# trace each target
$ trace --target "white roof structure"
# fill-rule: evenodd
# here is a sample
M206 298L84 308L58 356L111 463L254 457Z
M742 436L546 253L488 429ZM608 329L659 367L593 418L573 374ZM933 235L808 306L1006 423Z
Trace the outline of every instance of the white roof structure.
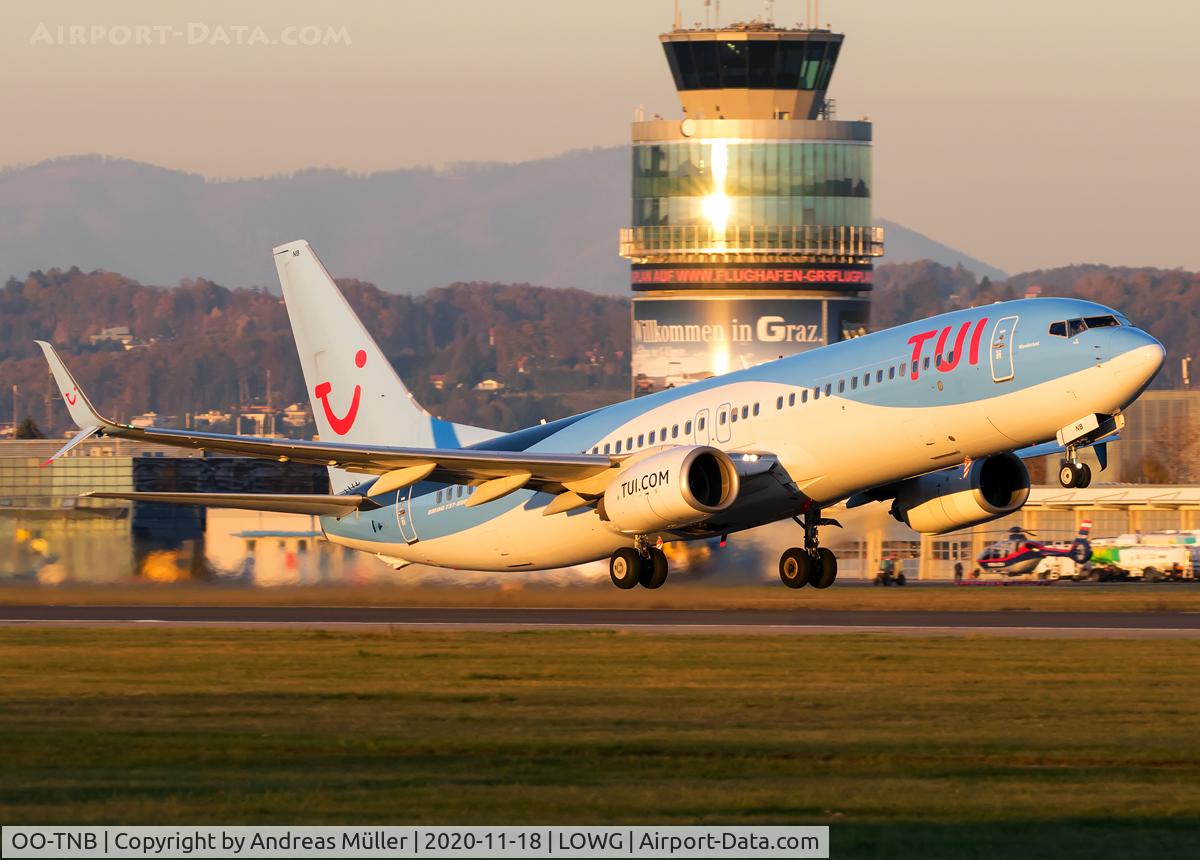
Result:
M1116 484L1069 489L1057 487L1036 486L1032 489L1025 509L1089 508L1177 510L1187 508L1200 509L1200 485L1146 485Z

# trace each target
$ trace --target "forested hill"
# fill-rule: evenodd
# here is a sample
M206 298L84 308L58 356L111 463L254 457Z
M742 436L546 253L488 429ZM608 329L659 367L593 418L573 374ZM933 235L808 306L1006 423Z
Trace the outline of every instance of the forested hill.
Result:
M259 289L229 289L205 280L188 280L173 288L144 285L118 274L71 269L32 273L24 279L11 278L0 292L0 392L19 386L20 410L56 433L66 428L66 410L54 405L49 423L43 399L49 388L45 364L32 341L44 338L57 344L101 409L122 420L147 410L177 417L213 409L224 411L265 401L269 369L274 407L307 400L282 299ZM629 300L525 284L459 283L414 296L387 293L366 282L342 280L339 284L406 382L433 411L452 419L508 429L625 397L629 386ZM1022 274L1005 282L979 281L969 270L927 262L883 265L876 272L871 328L878 329L960 307L1023 296L1035 284L1044 294L1084 297L1117 307L1165 343L1170 357L1155 386L1181 385L1179 357L1200 354L1200 275L1188 271L1080 266ZM91 342L93 335L124 325L139 348L128 352L114 341ZM501 396L473 391L474 385L491 376L506 385ZM0 416L9 421L9 410L0 405Z
M308 402L283 299L257 289L228 289L204 280L188 280L173 288L146 286L114 273L69 271L34 272L22 281L10 279L0 292L0 384L6 394L19 385L23 412L46 424L43 398L48 386L46 367L33 339L55 342L98 407L118 420L150 410L175 416L265 402L269 369L273 406ZM629 301L577 290L488 283L454 284L417 297L387 293L362 281L338 280L340 287L405 381L430 407L459 420L474 418L501 428L531 422L564 405L554 399L522 403L475 394L470 388L487 376L500 376L514 393L538 387L545 393L569 393L591 388L610 391L614 399L629 389ZM92 342L92 336L113 326L127 326L139 348L129 351L115 341ZM56 407L51 431L66 425L66 411ZM433 390L433 375L444 375L444 391Z

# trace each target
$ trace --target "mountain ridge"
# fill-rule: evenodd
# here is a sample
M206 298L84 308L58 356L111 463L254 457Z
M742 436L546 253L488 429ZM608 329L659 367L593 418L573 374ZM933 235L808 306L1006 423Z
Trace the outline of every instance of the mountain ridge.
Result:
M490 281L581 288L604 295L629 294L628 263L617 255L617 231L629 221L630 183L628 146L573 150L556 156L517 163L475 161L365 173L322 166L264 177L223 179L129 159L83 154L0 169L0 274L20 277L31 271L64 265L117 272L145 283L170 284L201 276L226 285L276 287L269 248L300 237L309 240L335 275L369 280L388 292L415 294L453 282ZM951 266L959 263L981 277L1004 278L1004 272L902 225L883 220L888 233L886 262L911 262L926 258Z

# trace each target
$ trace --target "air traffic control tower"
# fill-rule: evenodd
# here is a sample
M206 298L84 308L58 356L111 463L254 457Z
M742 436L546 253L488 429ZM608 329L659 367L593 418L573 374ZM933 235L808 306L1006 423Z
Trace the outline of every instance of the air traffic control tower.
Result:
M620 254L630 260L634 295L632 368L636 395L661 390L855 336L866 331L874 259L883 254L883 229L872 226L871 124L866 121L836 121L826 94L844 37L825 29L786 29L758 22L688 30L677 27L660 37L683 109L683 119L637 121L632 124L633 172L632 226L620 230Z

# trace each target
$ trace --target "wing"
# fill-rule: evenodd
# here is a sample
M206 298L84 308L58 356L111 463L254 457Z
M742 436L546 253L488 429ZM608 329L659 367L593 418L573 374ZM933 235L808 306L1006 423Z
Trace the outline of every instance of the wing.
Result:
M98 413L49 342L37 341L44 353L74 422L80 427L80 433L46 462L51 462L91 435L102 435L229 454L335 467L379 477L366 493L375 497L425 479L454 484L471 484L478 487L466 504L478 505L525 487L558 493L575 487L585 496L598 495L617 472L622 459L599 455L408 448L238 436L183 430L135 427L111 421Z
M341 517L356 511L378 509L380 505L366 496L349 494L345 495L269 494L132 492L90 492L83 495L89 498L114 499L138 502L152 502L193 505L211 507Z

